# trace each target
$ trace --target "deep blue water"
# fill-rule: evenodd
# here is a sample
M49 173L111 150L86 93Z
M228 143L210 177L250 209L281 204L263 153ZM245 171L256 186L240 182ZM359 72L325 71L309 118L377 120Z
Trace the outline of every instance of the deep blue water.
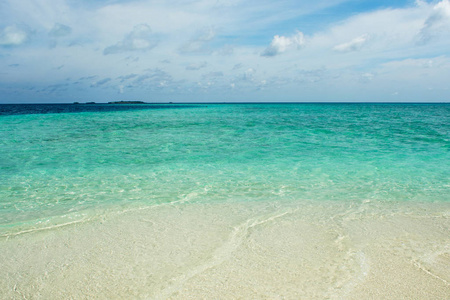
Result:
M0 104L0 115L11 115L34 114L64 113L94 112L105 112L124 111L141 110L164 109L182 108L191 107L188 105L156 104Z

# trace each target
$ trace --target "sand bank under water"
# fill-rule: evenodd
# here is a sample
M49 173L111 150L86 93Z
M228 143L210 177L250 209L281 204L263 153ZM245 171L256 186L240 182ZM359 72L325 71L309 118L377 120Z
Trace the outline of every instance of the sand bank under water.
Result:
M8 235L0 237L0 297L6 299L200 299L448 299L450 294L450 204L392 203L265 203L184 204L165 205L149 208L106 213L86 221L49 229Z

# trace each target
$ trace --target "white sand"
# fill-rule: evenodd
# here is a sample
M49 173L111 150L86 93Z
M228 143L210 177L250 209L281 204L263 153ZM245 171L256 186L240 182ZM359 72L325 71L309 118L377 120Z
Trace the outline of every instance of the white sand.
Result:
M0 298L5 299L272 299L450 299L450 204L397 204L363 203L359 204L319 203L226 203L210 205L194 204L164 205L147 209L136 209L121 213L110 212L85 222L15 235L0 237Z

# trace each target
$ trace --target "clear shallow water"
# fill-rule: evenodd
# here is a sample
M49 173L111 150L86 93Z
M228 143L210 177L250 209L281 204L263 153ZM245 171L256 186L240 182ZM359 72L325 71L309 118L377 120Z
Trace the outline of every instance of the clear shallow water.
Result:
M167 106L158 110L150 105L134 110L118 107L111 111L82 111L73 106L70 113L55 113L55 107L30 109L45 110L45 114L17 112L0 117L0 296L9 299L74 299L97 298L120 299L277 299L445 299L450 292L449 105L405 105L243 104L239 105Z
M271 201L299 203L306 201L364 202L368 201L391 202L449 202L450 195L450 105L440 104L421 105L367 104L230 104L226 105L203 105L172 108L111 111L83 111L75 113L24 114L0 115L0 230L9 232L19 228L31 228L51 218L63 223L106 209L122 210L130 206L145 207L163 203L184 202L205 203Z

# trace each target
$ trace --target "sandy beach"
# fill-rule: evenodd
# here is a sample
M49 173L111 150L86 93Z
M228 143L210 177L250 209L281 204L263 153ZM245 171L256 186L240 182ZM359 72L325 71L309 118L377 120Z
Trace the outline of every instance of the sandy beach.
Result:
M7 299L219 299L446 299L450 292L450 206L446 204L395 203L362 203L358 204L328 203L256 203L192 204L175 204L144 208L134 208L121 213L110 212L74 224L1 237L0 244L1 249L0 294Z

